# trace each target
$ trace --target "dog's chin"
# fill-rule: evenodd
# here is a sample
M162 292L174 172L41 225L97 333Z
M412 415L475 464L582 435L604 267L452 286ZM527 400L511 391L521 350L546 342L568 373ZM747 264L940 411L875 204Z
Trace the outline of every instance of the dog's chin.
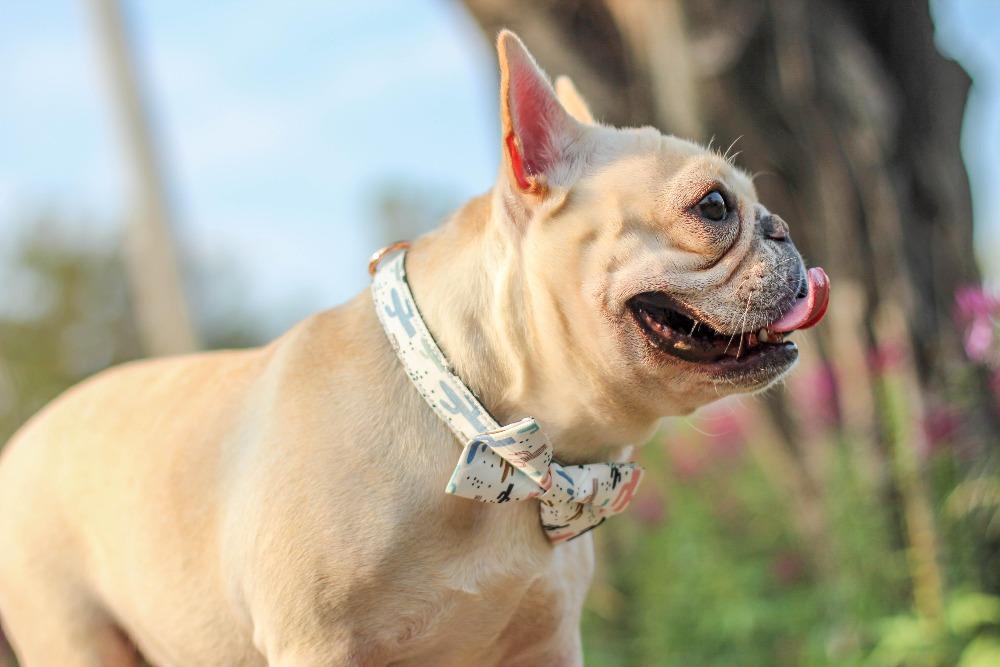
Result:
M645 343L646 352L643 356L650 362L676 369L680 366L685 373L699 376L712 383L727 390L723 393L748 392L763 390L784 376L798 360L798 349L794 342L785 340L783 336L764 330L724 333L715 329L702 318L694 315L691 309L661 293L644 293L629 299L628 310L637 336Z

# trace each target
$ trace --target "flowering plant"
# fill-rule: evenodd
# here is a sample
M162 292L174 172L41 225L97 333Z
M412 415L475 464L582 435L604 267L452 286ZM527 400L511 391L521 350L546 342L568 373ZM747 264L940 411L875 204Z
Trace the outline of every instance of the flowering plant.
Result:
M1000 365L1000 352L997 342L1000 337L1000 294L989 292L981 286L968 286L959 289L956 294L956 319L962 331L964 349L970 360L995 366Z

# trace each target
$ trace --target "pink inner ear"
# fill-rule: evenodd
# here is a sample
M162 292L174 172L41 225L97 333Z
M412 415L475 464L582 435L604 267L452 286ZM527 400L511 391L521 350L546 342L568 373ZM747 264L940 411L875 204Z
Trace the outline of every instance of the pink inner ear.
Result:
M517 140L514 133L510 131L506 138L506 145L509 155L512 169L515 180L518 186L521 190L528 191L532 189L532 184L525 174L523 162L521 154L517 144Z
M508 98L513 133L505 139L510 156L515 179L522 190L532 190L538 185L533 177L545 173L551 169L558 158L556 146L559 142L554 135L564 131L565 114L556 99L553 91L531 61L512 57Z
M527 66L513 72L510 88L512 114L515 132L520 140L525 164L528 174L542 173L551 165L547 164L550 135L553 130L553 117L552 92L529 67L530 63L523 63Z

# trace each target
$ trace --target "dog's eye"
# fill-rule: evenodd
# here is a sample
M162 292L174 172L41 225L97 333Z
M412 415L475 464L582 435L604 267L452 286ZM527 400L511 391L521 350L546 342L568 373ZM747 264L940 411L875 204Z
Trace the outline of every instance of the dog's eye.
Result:
M697 207L702 217L716 222L724 220L727 216L728 211L725 200L721 194L714 190L708 194L698 203Z

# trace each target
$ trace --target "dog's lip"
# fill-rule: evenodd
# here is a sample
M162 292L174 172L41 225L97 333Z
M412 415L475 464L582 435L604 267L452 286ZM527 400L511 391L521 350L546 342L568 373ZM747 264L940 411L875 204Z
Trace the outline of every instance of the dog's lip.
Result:
M644 339L658 351L685 361L705 366L717 364L749 363L765 355L771 349L787 345L781 334L761 329L757 331L728 334L720 332L704 321L702 317L688 315L693 311L664 293L643 293L629 300L629 308Z
M789 369L798 358L798 347L793 341L786 341L779 345L766 345L751 354L739 359L728 357L719 361L706 365L706 369L713 380L739 386L748 391L767 386Z
M789 369L798 358L798 348L793 341L785 341L753 346L746 345L742 336L738 340L734 337L732 344L719 356L717 349L705 356L689 350L679 350L666 344L644 326L637 311L633 309L635 325L640 331L640 336L651 349L651 360L658 365L669 359L674 364L681 364L702 375L711 382L723 382L748 391L767 386Z
M695 321L707 323L710 319L706 314L699 311L695 308L683 302L678 300L663 292L658 291L642 292L634 296L630 300L630 304L637 305L647 305L656 308L673 310Z
M794 299L783 308L776 304L777 312L771 311L770 317L759 324L755 324L746 331L726 331L727 325L719 322L709 313L703 311L662 291L653 290L633 295L626 303L633 311L636 305L648 304L654 308L674 311L702 325L706 325L722 335L731 336L745 334L749 331L765 331L776 337L796 331L813 327L820 323L827 311L830 298L830 279L822 267L812 267L805 273L804 280L807 289L806 294Z

